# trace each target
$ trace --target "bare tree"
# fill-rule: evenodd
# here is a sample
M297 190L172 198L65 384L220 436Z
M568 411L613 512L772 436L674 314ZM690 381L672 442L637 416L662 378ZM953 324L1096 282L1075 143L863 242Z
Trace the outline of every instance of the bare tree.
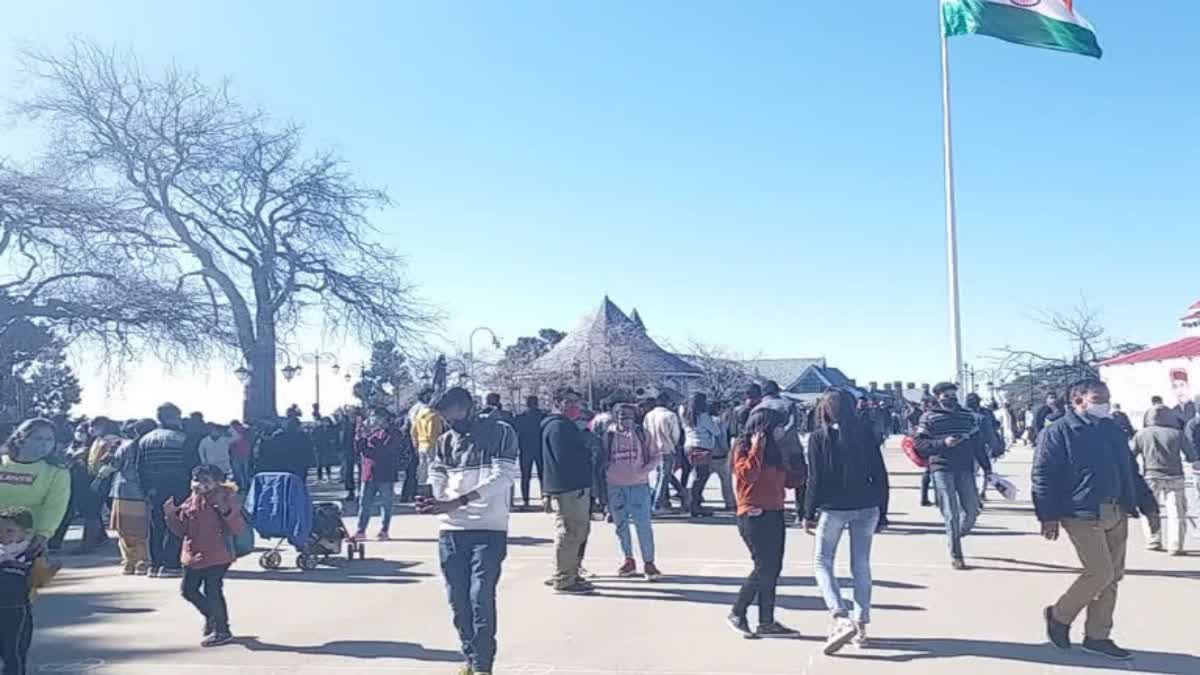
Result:
M109 347L128 351L137 340L186 347L193 346L195 332L213 329L202 309L204 300L182 289L168 286L144 270L151 266L170 264L170 257L145 235L134 213L109 196L96 191L65 188L56 178L0 165L0 335L24 319L50 325L69 337L85 338Z
M1071 382L1081 379L1099 377L1098 365L1106 359L1142 349L1143 345L1116 341L1110 338L1102 323L1099 311L1092 307L1084 297L1078 304L1066 311L1049 309L1039 310L1033 318L1034 322L1061 338L1066 343L1068 351L1059 355L1006 346L993 351L993 377L1006 383L1001 387L1011 400L1034 401L1052 391L1061 393Z
M309 314L318 314L326 328L368 340L391 339L402 342L421 336L436 318L402 276L403 260L373 239L367 213L388 203L385 193L358 183L338 157L329 152L305 153L299 127L275 124L261 111L247 109L231 96L227 85L209 86L194 73L174 67L152 76L132 57L77 39L62 53L26 52L23 60L37 86L16 112L45 122L51 133L49 157L67 176L118 193L143 223L144 239L137 251L169 251L174 264L154 267L163 281L183 293L202 295L216 330L196 338L213 340L241 354L250 372L245 415L253 417L275 415L276 355L282 339Z
M700 370L703 376L700 380L700 388L708 393L713 400L726 401L739 399L745 387L752 379L745 366L746 359L739 357L726 348L689 338L685 359Z

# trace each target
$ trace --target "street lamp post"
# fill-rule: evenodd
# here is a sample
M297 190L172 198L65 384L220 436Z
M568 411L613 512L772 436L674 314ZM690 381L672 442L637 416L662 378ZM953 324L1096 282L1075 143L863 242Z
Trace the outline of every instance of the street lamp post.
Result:
M495 332L491 329L485 326L480 326L471 331L468 340L468 357L469 375L472 385L472 393L477 396L478 394L478 383L476 377L476 368L473 344L476 334L480 332L485 332L489 334L491 338L494 349L501 349L501 343Z
M331 369L336 375L340 369L337 357L332 353L317 351L298 355L301 361L312 363L314 367L315 395L313 410L314 417L319 415L321 400L321 363L323 359L334 362ZM299 365L289 365L283 369L284 377L290 381L303 369Z

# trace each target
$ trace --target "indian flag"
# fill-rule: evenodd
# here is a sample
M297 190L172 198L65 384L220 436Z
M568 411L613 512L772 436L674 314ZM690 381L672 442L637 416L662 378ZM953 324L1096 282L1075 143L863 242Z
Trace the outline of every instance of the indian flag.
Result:
M994 37L1019 44L1058 50L1099 58L1102 52L1091 24L1073 9L1074 0L941 0L944 33L951 36L975 33Z

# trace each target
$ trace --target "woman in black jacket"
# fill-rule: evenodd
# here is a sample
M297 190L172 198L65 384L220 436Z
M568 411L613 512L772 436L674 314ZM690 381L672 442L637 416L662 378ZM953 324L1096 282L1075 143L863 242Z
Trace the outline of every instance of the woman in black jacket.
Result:
M880 519L887 488L886 472L878 438L856 413L853 395L842 389L832 389L824 394L817 407L815 427L809 439L809 468L805 507L805 530L811 534L815 526L816 541L814 566L817 584L832 615L832 622L824 653L833 654L852 640L859 646L865 646L870 607L872 584L870 562L871 544ZM851 573L853 580L853 606L843 600L834 571L834 558L842 533L847 528L850 532Z

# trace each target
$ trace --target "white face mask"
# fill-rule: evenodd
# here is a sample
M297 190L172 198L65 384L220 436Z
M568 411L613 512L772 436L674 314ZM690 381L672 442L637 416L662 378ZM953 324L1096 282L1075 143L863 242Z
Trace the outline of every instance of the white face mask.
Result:
M1101 404L1089 404L1086 410L1087 414L1098 419L1111 418L1111 405L1108 403L1103 403Z

